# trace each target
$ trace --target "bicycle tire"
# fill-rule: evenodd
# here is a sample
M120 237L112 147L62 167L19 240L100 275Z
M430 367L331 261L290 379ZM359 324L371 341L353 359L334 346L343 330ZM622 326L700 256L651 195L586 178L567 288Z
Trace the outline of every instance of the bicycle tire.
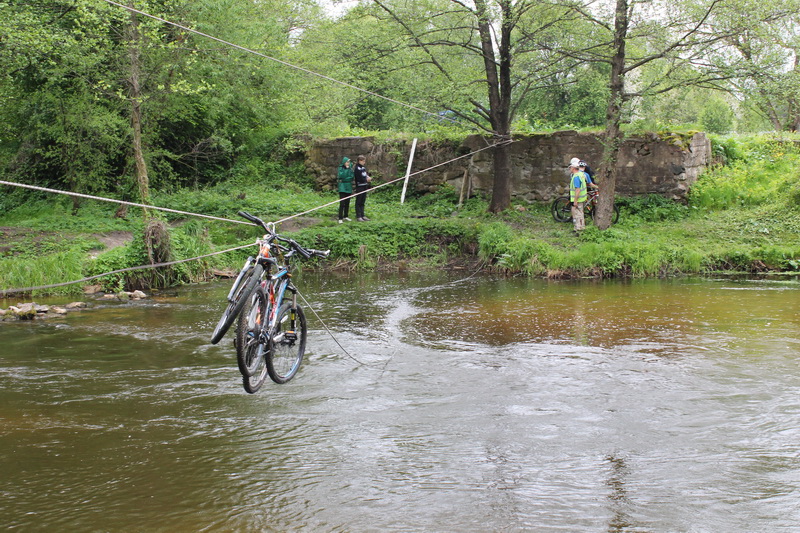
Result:
M620 214L620 209L618 205L614 203L613 207L613 211L611 223L615 224L618 222ZM586 211L592 219L593 221L595 217L595 211L597 210L596 205L595 207Z
M568 222L572 220L571 207L571 203L569 197L563 196L555 199L551 205L551 212L555 221L560 222Z
M242 377L243 387L245 391L251 394L258 392L265 382L268 374L266 363L266 355L269 345L262 333L261 326L267 318L268 298L263 288L259 286L247 301L238 319L236 344L237 352L237 361Z
M252 353L248 356L259 363L257 369L252 376L243 375L242 378L244 390L251 394L257 393L266 381L268 373L265 360L268 343L261 343L254 339L245 346L246 350Z
M211 344L217 344L225 335L233 322L236 318L260 279L263 272L263 267L258 264L254 264L250 269L249 273L242 279L229 302L212 335L211 340Z
M237 363L242 376L251 377L257 373L258 367L258 361L253 358L253 352L248 352L247 348L253 339L264 343L266 338L263 329L268 319L268 299L265 291L259 284L248 299L238 317L235 332L235 344L237 355Z
M302 308L299 304L292 310L292 302L284 302L279 309L276 318L274 328L270 336L269 349L266 355L266 365L270 377L275 383L284 384L293 378L299 369L304 356L307 334L307 328L306 319Z

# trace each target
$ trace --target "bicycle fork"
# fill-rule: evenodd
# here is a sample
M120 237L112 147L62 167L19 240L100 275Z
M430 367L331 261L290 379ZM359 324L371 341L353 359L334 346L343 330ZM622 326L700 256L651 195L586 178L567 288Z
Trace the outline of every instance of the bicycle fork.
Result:
M273 331L280 329L273 338L273 343L277 344L280 343L292 345L296 342L297 338L296 330L297 310L297 298L296 289L290 285L288 288L291 293L291 304L289 309L289 313L287 317L280 317L282 324L275 324ZM282 326L284 322L288 321L287 327Z

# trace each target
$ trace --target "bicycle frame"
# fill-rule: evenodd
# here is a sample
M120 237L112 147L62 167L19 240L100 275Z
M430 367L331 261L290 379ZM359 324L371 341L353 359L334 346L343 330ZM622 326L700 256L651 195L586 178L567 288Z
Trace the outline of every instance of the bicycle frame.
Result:
M250 256L245 262L233 284L227 296L227 299L229 302L233 301L234 295L238 289L242 280L247 273L249 265L250 265L256 261L256 258Z
M592 209L597 203L600 192L595 189L590 189L587 193L587 199L585 203L585 209Z
M276 323L277 313L283 303L287 289L291 294L292 309L295 309L297 305L296 298L297 291L291 282L291 277L289 261L294 252L290 251L285 258L284 264L280 265L273 257L268 257L265 262L278 269L273 275L265 269L266 277L262 282L262 286L266 291L269 304L267 315L268 319L262 327L269 337L276 328Z

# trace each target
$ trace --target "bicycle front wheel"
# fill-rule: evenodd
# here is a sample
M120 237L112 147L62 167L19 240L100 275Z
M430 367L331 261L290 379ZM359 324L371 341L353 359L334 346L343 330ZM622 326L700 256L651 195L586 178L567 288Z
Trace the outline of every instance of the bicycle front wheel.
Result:
M243 375L243 387L245 391L251 394L256 393L262 386L266 380L268 373L265 361L268 347L268 343L261 343L254 339L249 339L244 347L246 353L245 357L250 360L256 363L254 370L252 375Z
M304 356L307 334L307 325L303 310L298 304L293 309L291 302L285 302L281 306L276 317L275 327L271 334L269 350L266 355L266 362L269 375L275 383L282 384L292 379L298 371Z
M262 287L258 286L246 302L237 322L236 335L237 362L243 378L243 387L249 393L255 393L260 389L266 380L268 373L266 362L266 356L269 344L263 333L263 327L267 319L268 305L268 299L266 293Z
M211 344L217 344L224 336L242 309L250 295L259 281L263 271L263 266L256 264L252 266L241 280L228 304L213 333L211 339Z
M551 212L554 219L558 222L568 222L572 220L571 203L569 197L563 196L555 199L551 205Z
M266 337L264 330L267 321L268 305L268 300L265 290L259 285L249 297L238 318L235 334L235 343L237 355L237 363L242 376L251 377L257 374L261 364L265 360L254 357L256 352L247 348L255 341L266 345Z

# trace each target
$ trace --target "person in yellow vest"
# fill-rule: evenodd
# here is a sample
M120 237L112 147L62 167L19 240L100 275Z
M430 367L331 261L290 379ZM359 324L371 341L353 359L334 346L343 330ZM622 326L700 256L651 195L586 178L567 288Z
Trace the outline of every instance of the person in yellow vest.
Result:
M571 175L569 188L570 192L571 212L574 226L574 230L577 234L585 229L584 211L584 205L587 199L587 186L586 174L579 169L580 160L573 158L570 163L570 171Z

